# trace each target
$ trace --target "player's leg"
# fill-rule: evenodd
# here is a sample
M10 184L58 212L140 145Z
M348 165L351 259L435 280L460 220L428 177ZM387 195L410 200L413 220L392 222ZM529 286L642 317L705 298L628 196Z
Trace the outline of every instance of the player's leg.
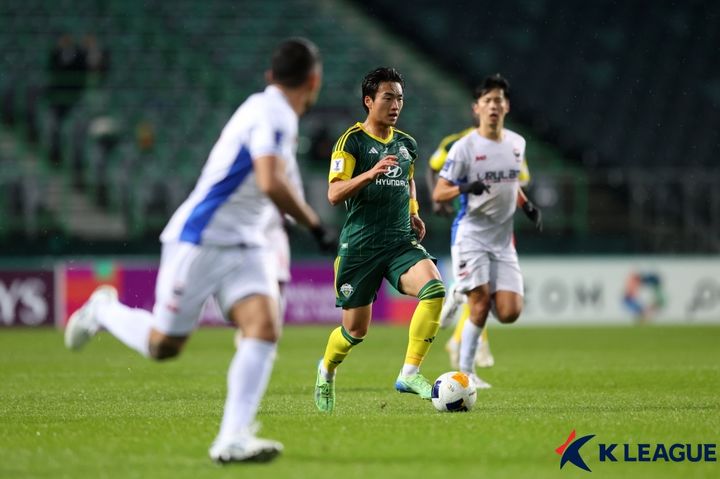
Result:
M417 394L424 399L430 399L431 384L420 372L420 367L430 348L439 328L439 318L446 291L439 272L432 259L423 251L414 248L396 258L391 266L388 278L400 292L416 297L420 300L411 319L408 335L408 344L402 369L396 381L396 389L401 392L409 392Z
M131 308L119 302L116 290L110 286L101 286L91 296L84 306L71 316L65 334L66 345L71 349L80 349L100 328L104 328L123 343L147 357L160 360L177 356L196 324L203 302L210 294L213 281L212 272L203 270L207 255L194 245L181 243L163 245L161 263L156 288L156 302L153 313L141 309ZM202 276L203 282L191 280Z
M477 367L484 368L489 368L494 366L494 357L491 352L490 347L487 323L482 332L478 340L477 350L475 357L475 363Z
M453 333L446 343L445 348L448 353L451 367L453 369L459 369L459 354L462 332L465 322L469 316L469 308L466 301L466 295L459 293L463 296L462 301L462 305L460 309L461 312L460 317L455 326Z
M519 264L516 252L512 249L499 254L492 262L491 274L493 278L491 286L491 293L493 297L493 313L501 323L508 324L515 322L519 317L523 308L523 296L524 292L522 275Z
M514 323L519 317L523 308L523 296L513 291L498 291L493 294L493 299L497 313L497 318L501 323L508 324Z
M489 313L491 300L489 283L484 283L467 292L470 315L463 328L459 357L459 370L469 375L476 388L489 388L490 385L476 375L474 363L478 346L482 333L485 328L487 317Z
M489 387L489 385L476 376L474 362L479 340L485 327L490 307L491 298L490 293L490 256L484 251L458 251L454 257L454 272L458 280L458 289L467 295L469 314L468 320L465 321L461 334L459 358L459 369L463 372L469 374L476 387Z
M224 262L236 265L233 271L227 271L217 294L218 302L222 311L242 332L243 337L230 364L227 377L227 395L219 433L210 450L210 458L219 462L269 461L282 452L283 446L278 442L256 437L257 427L255 423L256 413L269 381L276 353L277 343L280 336L280 322L278 318L278 287L276 279L269 267L270 262L268 253L257 248L224 252Z
M361 343L366 336L371 319L372 307L382 280L382 272L385 267L384 259L375 257L363 258L342 257L338 256L334 262L336 305L342 308L342 324L330 333L323 356L318 365L314 395L316 407L323 412L332 412L335 405L335 380L336 370L353 348Z

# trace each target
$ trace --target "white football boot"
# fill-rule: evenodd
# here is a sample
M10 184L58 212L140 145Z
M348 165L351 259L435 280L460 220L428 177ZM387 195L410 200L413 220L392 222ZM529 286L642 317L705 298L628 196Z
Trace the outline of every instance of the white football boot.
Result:
M118 294L115 288L106 284L95 289L83 306L71 315L65 329L64 339L66 348L73 350L79 350L99 331L100 325L97 320L96 308L100 305L111 302L118 302Z
M469 377L470 381L470 385L475 387L475 389L489 389L493 386L490 384L483 380L479 377L474 372L472 373L466 373Z
M231 438L222 440L218 439L213 443L209 451L210 458L217 463L224 464L235 462L269 462L283 452L283 445L276 441L256 437L255 435L259 427L257 424L253 424L237 435Z

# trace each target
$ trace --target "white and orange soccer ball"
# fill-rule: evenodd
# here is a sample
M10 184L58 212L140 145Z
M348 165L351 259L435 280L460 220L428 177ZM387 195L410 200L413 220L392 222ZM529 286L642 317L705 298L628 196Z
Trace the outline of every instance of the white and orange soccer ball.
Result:
M435 408L441 412L450 412L469 411L475 404L477 397L476 389L471 385L469 376L464 373L456 371L452 371L443 374L437 378L433 385L431 396L432 402Z

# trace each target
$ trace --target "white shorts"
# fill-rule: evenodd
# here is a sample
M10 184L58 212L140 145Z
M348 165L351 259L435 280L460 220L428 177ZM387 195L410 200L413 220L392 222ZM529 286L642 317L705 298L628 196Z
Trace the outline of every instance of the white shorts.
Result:
M280 224L271 228L267 232L267 241L269 246L273 251L276 261L276 272L277 280L282 283L286 283L290 281L290 249L288 236L284 227Z
M491 294L500 291L509 291L514 292L522 296L524 292L522 275L519 265L517 253L512 245L500 252L493 252L478 250L461 251L459 245L454 245L451 249L452 260L456 291L466 293L482 285L489 283Z
M278 288L273 255L269 249L258 247L249 248L201 246L183 242L163 244L159 271L156 286L156 300L153 311L155 329L167 335L185 336L197 327L204 303L209 297L214 296L226 321L231 307L235 302L255 294L266 295L276 300L278 296Z

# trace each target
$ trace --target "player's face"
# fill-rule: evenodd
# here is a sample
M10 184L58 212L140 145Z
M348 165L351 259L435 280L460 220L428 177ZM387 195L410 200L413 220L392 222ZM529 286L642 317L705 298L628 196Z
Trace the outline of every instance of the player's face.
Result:
M494 89L477 99L473 106L473 110L480 123L488 126L495 127L503 124L504 118L509 110L509 103L502 89Z
M368 117L373 121L384 126L393 126L396 124L403 106L403 89L399 82L381 82L373 100L368 96L365 97L365 103L369 110Z

